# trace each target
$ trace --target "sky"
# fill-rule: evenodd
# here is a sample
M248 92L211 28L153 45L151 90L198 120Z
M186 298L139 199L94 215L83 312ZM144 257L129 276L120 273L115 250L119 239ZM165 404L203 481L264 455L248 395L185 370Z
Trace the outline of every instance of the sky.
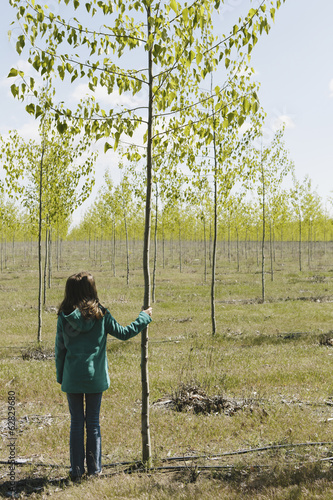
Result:
M307 174L312 180L313 186L325 202L333 195L333 34L332 26L333 10L333 0L286 0L276 14L276 19L268 36L263 35L254 49L251 63L255 70L257 80L261 83L259 95L260 102L267 114L265 126L265 134L267 139L273 136L274 132L281 124L286 123L285 144L295 165L296 176L301 181ZM37 138L37 129L33 119L24 111L24 105L13 98L9 89L11 82L7 77L11 67L27 69L27 62L18 56L14 48L15 40L9 42L7 33L14 18L14 12L7 0L1 0L0 35L0 133L5 137L9 130L16 129L26 139ZM221 10L221 23L227 25L259 2L255 0L252 5L249 0L226 0ZM117 157L109 151L106 155L100 154L96 170L98 180L95 195L100 183L105 169L112 166L116 182L119 175L116 167ZM67 94L74 103L87 89L82 82L76 82L67 90ZM56 5L56 0L45 0L43 4ZM112 96L100 95L101 100L112 99Z

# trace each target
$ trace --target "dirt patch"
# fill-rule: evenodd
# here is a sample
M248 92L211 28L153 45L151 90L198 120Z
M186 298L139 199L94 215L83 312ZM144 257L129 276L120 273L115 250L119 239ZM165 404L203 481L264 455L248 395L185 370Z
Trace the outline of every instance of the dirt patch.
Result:
M162 398L153 403L153 406L157 407L168 408L178 412L192 412L196 414L201 414L224 413L225 415L232 416L238 411L246 409L253 410L253 401L242 399L228 398L224 396L217 395L211 396L207 395L204 389L198 385L192 384L182 384L175 392L172 396Z

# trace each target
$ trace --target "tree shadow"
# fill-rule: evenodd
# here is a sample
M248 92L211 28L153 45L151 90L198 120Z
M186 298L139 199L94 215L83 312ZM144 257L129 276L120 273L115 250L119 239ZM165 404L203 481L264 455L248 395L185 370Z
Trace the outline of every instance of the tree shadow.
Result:
M13 498L22 497L28 497L33 494L42 494L45 490L51 486L58 487L62 489L69 486L72 486L73 484L70 479L69 476L56 478L51 479L46 476L41 476L32 478L30 477L23 478L12 483L11 481L6 481L0 485L0 497L5 498L9 498L12 496Z
M333 479L333 468L331 464L317 461L298 465L288 464L264 467L256 466L239 467L224 471L216 471L212 474L212 478L227 482L237 491L241 490L245 493L253 495L269 488L279 488L284 489L293 486L308 486L321 481L330 483Z

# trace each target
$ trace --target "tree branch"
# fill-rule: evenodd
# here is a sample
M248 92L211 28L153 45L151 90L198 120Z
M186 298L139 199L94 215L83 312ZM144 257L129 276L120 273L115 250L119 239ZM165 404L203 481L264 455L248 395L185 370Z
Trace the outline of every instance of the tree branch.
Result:
M81 33L86 33L90 35L97 36L95 35L106 37L125 38L135 40L141 42L146 43L146 40L141 38L130 35L117 34L113 33L106 33L94 31L73 26L62 19L61 20L59 16L52 19L44 13L44 17L48 19L51 23L54 22L64 27L68 30L71 29L77 31ZM29 6L37 13L40 12L32 5ZM105 24L103 27L108 28Z

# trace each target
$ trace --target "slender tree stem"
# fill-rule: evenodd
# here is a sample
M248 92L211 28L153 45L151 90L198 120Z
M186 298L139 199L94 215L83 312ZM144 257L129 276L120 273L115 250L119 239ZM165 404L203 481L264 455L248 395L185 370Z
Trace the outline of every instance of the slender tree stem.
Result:
M261 162L262 184L262 215L263 219L262 228L262 301L264 304L265 300L265 228L265 216L266 218L265 209L265 183L264 170L262 156L261 154Z
M42 204L43 182L43 164L45 149L45 140L43 136L40 164L40 175L39 198L39 221L38 244L38 251L39 273L39 281L38 304L38 326L37 341L40 342L42 341Z
M149 69L148 73L149 93L148 118L147 151L147 168L145 218L144 244L143 259L144 285L144 309L150 307L150 282L149 259L150 241L151 219L152 174L152 156L153 96L153 74L152 47L148 52L148 63ZM142 331L141 338L141 366L142 388L142 410L141 414L142 450L142 460L149 468L151 465L151 448L150 435L149 412L149 387L148 364L148 326ZM151 33L150 6L147 9L148 35L148 40Z
M216 148L216 144L215 129L213 136L214 156L214 223L213 244L212 267L211 297L211 310L212 330L212 334L215 335L216 331L215 305L215 285L216 263L216 258L217 236L217 171Z
M156 277L157 257L157 231L158 211L158 187L156 182L156 188L155 209L155 218L154 239L154 257L153 278L153 283L152 298L152 302L155 303L156 282Z

